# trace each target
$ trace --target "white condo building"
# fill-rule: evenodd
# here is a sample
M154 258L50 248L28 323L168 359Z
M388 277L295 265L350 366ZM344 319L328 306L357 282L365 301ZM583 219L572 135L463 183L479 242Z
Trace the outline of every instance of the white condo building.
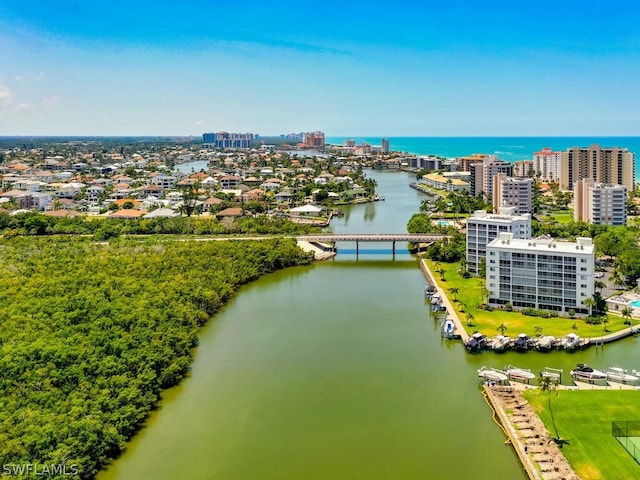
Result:
M511 233L502 233L486 246L487 254L486 285L489 291L488 302L492 305L503 305L510 303L515 309L529 307L566 313L572 310L579 314L589 314L589 309L583 302L594 295L594 269L595 263L594 246L591 238L578 237L575 242L559 242L549 237L541 237L534 239L518 239Z
M544 147L541 151L535 152L533 156L533 168L535 173L540 175L540 179L547 181L553 181L557 182L559 178L561 152L557 151L557 152L552 151L550 147Z
M622 226L627 224L627 186L597 183L589 179L584 179L574 184L574 221L581 221L596 224L601 224L617 226Z
M473 215L467 219L466 228L466 250L467 268L469 272L478 274L481 259L486 257L486 246L497 237L499 233L512 233L515 238L519 238L526 239L531 237L531 214L517 215L515 207L500 207L497 214L489 213L483 210L475 211Z

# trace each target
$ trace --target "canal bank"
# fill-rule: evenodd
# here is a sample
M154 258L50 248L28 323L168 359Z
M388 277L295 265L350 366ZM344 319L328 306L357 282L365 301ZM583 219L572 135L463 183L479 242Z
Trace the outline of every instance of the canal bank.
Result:
M640 366L638 339L634 336L604 347L568 354L561 352L522 355L515 352L467 354L461 342L442 339L439 328L423 298L424 278L412 256L398 248L394 257L389 249L362 249L357 257L346 244L334 260L277 272L247 285L201 330L191 374L179 386L164 393L161 404L119 459L97 477L102 480L141 478L169 479L173 478L243 480L297 480L301 478L373 480L413 480L419 478L455 480L525 480L527 476L511 446L504 444L504 435L491 418L476 371L483 365L501 366L513 364L539 371L548 365L568 371L580 362L605 367L614 363L632 368ZM406 222L419 207L421 194L407 186L411 176L390 172L372 172L386 201L347 207L344 217L334 219L331 228L335 233L396 233L406 231Z

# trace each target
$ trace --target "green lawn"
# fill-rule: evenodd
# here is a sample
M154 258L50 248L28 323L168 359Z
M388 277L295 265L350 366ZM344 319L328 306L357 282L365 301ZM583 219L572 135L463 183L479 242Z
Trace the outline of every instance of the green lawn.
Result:
M574 215L573 211L571 210L561 210L550 213L549 216L550 217L555 220L559 223L568 223L573 221L574 219L573 215Z
M436 272L435 262L425 259L436 280L446 293L460 319L465 325L466 330L471 333L477 330L488 336L494 336L498 334L497 326L504 324L507 328L504 334L513 337L521 333L534 337L536 325L542 327L542 334L560 337L574 331L582 338L599 337L611 332L627 328L622 317L609 314L608 332L604 332L604 325L589 325L583 319L553 318L548 319L523 315L517 311L509 312L502 310L486 311L476 307L483 302L482 291L485 287L485 280L477 277L465 279L458 273L459 263L440 263L439 267L445 270L443 282ZM471 313L474 317L472 326L466 325L466 313ZM459 292L455 295L449 292L451 288L458 288ZM462 303L453 302L456 296ZM575 323L577 330L571 329Z
M640 391L606 391L602 390L576 391L559 391L557 396L553 393L549 394L536 390L528 390L524 394L543 421L551 435L555 436L551 415L552 411L559 437L570 442L561 449L563 453L581 479L586 480L608 480L640 478L640 467L611 434L613 421L640 420ZM549 407L549 397L551 401L551 411Z

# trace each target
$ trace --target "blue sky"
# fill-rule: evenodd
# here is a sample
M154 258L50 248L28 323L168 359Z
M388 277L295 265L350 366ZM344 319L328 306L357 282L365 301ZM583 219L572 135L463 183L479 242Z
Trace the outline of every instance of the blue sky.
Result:
M265 135L323 129L328 136L603 135L640 135L640 3L633 1L546 0L492 1L423 0L316 2L265 1L221 2L186 0L180 2L43 0L3 0L0 4L0 135L199 135L205 131L249 131Z

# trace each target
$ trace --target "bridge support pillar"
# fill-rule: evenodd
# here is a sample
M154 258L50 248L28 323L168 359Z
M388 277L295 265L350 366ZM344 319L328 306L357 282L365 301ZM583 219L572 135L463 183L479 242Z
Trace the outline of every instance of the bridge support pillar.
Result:
M392 254L395 255L395 250L396 242L394 239L392 242Z
M356 239L356 255L360 254L359 253L359 243Z

